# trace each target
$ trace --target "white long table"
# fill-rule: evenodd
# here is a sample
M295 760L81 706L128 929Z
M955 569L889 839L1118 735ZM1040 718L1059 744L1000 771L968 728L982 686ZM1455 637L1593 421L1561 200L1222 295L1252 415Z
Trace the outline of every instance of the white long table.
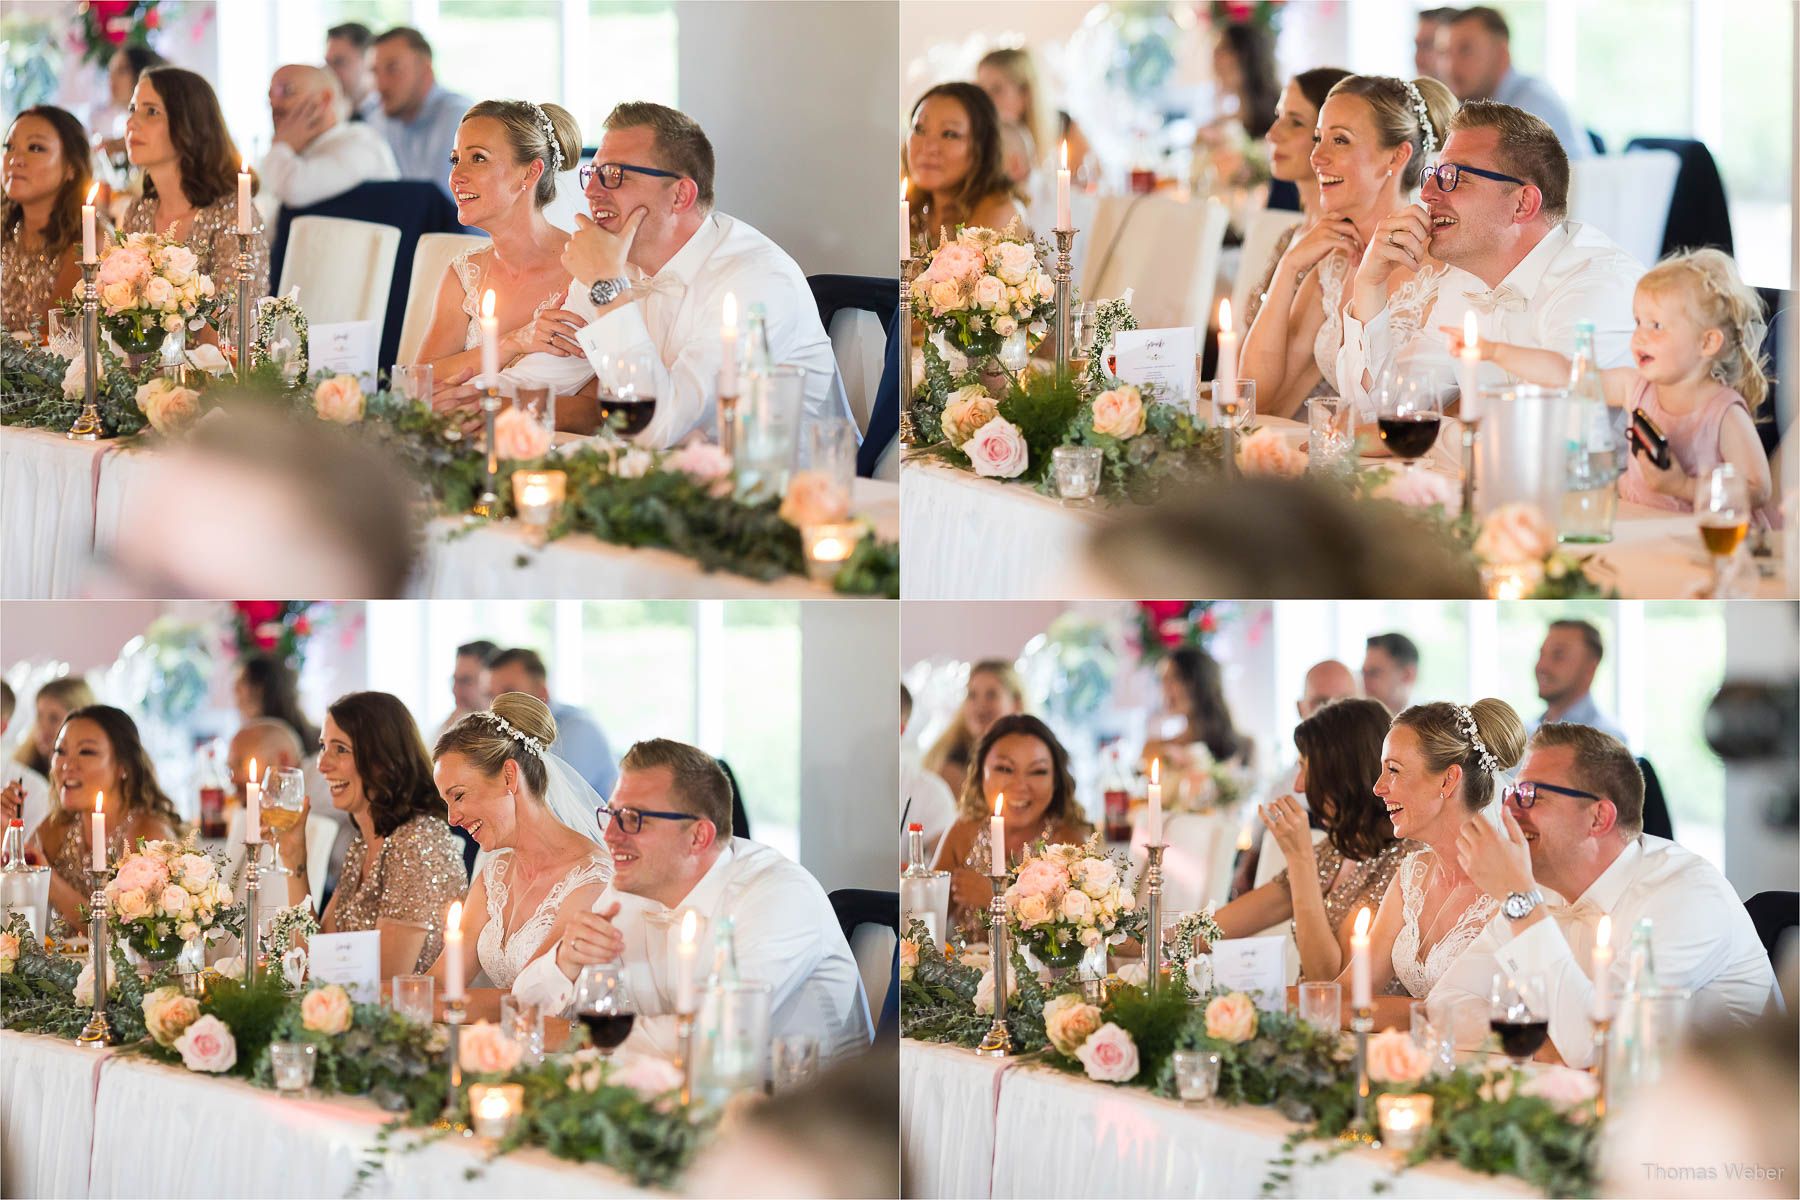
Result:
M236 1080L215 1078L109 1051L82 1051L59 1039L0 1031L0 1193L10 1197L328 1197L348 1194L390 1116L365 1099L291 1100ZM452 1137L415 1149L419 1138L411 1133L395 1138L361 1194L373 1197L641 1197L654 1195L607 1168L564 1162L537 1150L523 1151L486 1162L480 1141Z
M906 1040L901 1051L901 1115L906 1194L957 1197L1204 1197L1257 1195L1293 1124L1269 1107L1206 1105L1187 1108L1134 1088L1097 1083L1038 1064L980 1059L967 1050ZM1312 1166L1308 1160L1329 1146L1302 1144L1285 1196L1327 1198L1374 1195L1380 1183L1385 1197L1523 1197L1537 1194L1518 1178L1481 1176L1450 1163L1433 1162L1395 1174L1391 1156L1361 1148Z

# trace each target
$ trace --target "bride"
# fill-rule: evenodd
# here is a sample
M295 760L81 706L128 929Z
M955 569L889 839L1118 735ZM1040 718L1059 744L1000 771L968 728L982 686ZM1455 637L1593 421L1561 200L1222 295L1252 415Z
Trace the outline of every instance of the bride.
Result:
M556 724L547 706L532 696L513 692L496 697L490 710L471 713L441 735L434 750L434 779L447 805L451 823L463 827L489 856L469 891L463 918L465 979L473 976L466 958L472 951L492 986L507 990L527 964L559 942L568 915L587 912L613 875L610 856L601 844L595 792L559 757L547 751L556 738ZM442 956L430 972L442 984L447 965Z
M1373 791L1386 803L1395 835L1426 847L1406 856L1386 891L1371 931L1371 988L1375 998L1375 1027L1406 1027L1411 1000L1425 998L1438 979L1498 912L1498 902L1484 893L1459 866L1456 841L1467 819L1496 801L1496 777L1516 766L1523 753L1527 733L1517 713L1503 701L1489 698L1468 706L1439 702L1411 706L1395 717L1382 748L1382 772ZM1347 995L1352 981L1348 964L1338 978ZM1397 983L1406 995L1388 995Z

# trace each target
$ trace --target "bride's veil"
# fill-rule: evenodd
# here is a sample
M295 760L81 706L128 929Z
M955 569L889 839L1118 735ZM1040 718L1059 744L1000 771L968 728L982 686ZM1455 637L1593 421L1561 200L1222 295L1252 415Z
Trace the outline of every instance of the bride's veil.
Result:
M562 823L592 841L598 847L602 846L603 831L597 810L602 799L591 785L565 760L547 750L542 756L548 778L544 799L552 814Z

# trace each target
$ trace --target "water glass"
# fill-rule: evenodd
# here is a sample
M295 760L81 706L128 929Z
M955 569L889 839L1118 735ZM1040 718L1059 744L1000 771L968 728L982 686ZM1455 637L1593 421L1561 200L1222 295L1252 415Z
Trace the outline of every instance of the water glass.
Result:
M784 364L775 366L740 402L741 426L737 464L740 494L751 500L785 495L789 475L794 468L807 378L804 366Z
M1233 379L1228 387L1214 381L1211 397L1213 425L1218 428L1232 428L1241 434L1253 424L1256 412L1255 401L1255 381L1248 379Z
M819 1070L820 1045L817 1036L805 1033L792 1033L775 1037L772 1044L772 1070L774 1091L783 1092L807 1084L817 1077Z
M1218 1052L1177 1050L1172 1055L1179 1099L1185 1104L1210 1100L1216 1094L1221 1067L1221 1056Z
M1433 1060L1433 1074L1447 1073L1455 1066L1455 1046L1454 1023L1449 1014L1444 1014L1434 1021L1426 1001L1420 1000L1409 1004L1410 1034L1414 1045L1428 1054Z
M431 364L418 364L396 365L391 368L389 376L390 389L396 394L408 400L430 406L433 396L433 368Z
M312 1086L316 1065L316 1046L310 1042L271 1042L269 1052L275 1087L283 1093L302 1093Z
M764 1090L770 1045L771 988L768 984L739 981L713 987L705 997L697 1026L698 1035L695 1068L698 1092L711 1103L720 1104L744 1090L760 1095Z
M840 520L848 516L850 509L850 498L856 475L856 464L858 447L856 427L848 420L828 419L807 425L805 444L807 468L831 484L837 495L842 497L841 511L834 512L829 519Z
M1306 401L1309 429L1308 470L1315 473L1333 473L1341 471L1349 462L1354 443L1353 406L1342 397L1316 397Z
M510 388L512 406L528 413L554 438L556 426L555 415L555 391L548 386L537 386L520 383Z
M542 1010L535 1006L520 1003L510 992L501 998L501 1028L520 1049L522 1062L528 1065L541 1062L544 1052L544 1024Z
M1052 452L1054 477L1061 502L1066 507L1092 507L1099 484L1102 464L1102 452L1099 447L1085 446L1058 446Z
M1302 1021L1324 1032L1337 1033L1341 1031L1341 985L1335 981L1309 981L1298 984L1299 1017Z
M434 1003L434 989L435 981L430 975L398 975L393 978L392 991L392 1007L396 1013L418 1024L432 1024L435 1018Z

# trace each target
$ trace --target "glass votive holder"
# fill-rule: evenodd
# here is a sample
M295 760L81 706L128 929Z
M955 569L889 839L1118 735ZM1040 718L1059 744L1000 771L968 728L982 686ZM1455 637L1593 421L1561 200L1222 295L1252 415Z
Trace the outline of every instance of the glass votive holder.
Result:
M416 1023L428 1025L434 1023L434 989L435 981L430 975L398 975L393 977L391 1005L396 1013Z
M556 519L564 502L566 491L566 474L561 471L535 471L517 470L511 475L515 510L519 520L528 526L547 527Z
M1316 397L1306 401L1308 425L1308 470L1313 473L1331 474L1342 471L1349 465L1354 441L1351 403L1341 397Z
M1335 981L1309 981L1298 984L1299 1017L1303 1022L1327 1033L1341 1032L1341 985Z
M389 384L391 390L403 398L427 406L431 404L433 393L433 365L428 364L397 364L390 369Z
M286 1093L300 1093L311 1087L316 1067L316 1046L310 1042L273 1042L268 1046L274 1084L279 1091Z
M476 1136L491 1139L502 1139L512 1132L522 1112L523 1102L523 1085L510 1083L494 1085L471 1084L469 1090L471 1121Z
M1099 447L1085 446L1060 446L1053 449L1052 456L1055 481L1062 504L1069 507L1088 507L1093 505L1100 481L1103 454Z
M542 1060L545 1048L543 1010L537 1006L521 1003L509 992L501 997L501 1028L520 1049L522 1063L534 1064Z
M1211 1100L1216 1093L1221 1067L1221 1056L1218 1052L1177 1050L1172 1055L1178 1095L1184 1104Z
M1215 381L1212 388L1211 399L1213 425L1218 428L1233 428L1240 433L1253 424L1256 412L1255 399L1255 381L1248 379L1233 379L1227 387L1220 381Z
M1421 1143L1430 1126L1433 1110L1433 1097L1427 1094L1396 1095L1384 1094L1377 1097L1377 1111L1382 1143L1398 1153L1408 1153Z
M815 580L828 580L835 576L849 558L864 535L865 528L859 521L824 523L802 526L801 535L810 574Z
M819 1069L820 1045L817 1037L806 1032L777 1035L771 1043L771 1066L774 1091L783 1092L805 1085L817 1077Z

